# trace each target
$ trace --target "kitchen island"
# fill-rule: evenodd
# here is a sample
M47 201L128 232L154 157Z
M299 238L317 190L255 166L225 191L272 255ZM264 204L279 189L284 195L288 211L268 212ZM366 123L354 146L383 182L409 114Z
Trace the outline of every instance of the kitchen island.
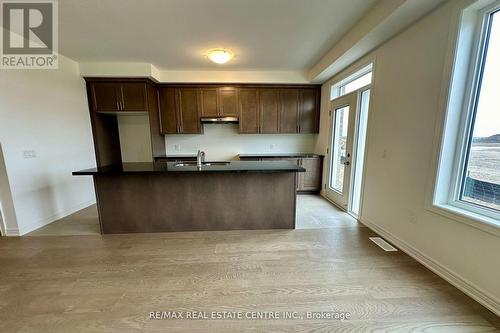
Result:
M296 191L296 172L305 172L303 168L288 161L232 161L230 162L208 162L199 167L194 163L161 162L116 164L74 172L75 176L93 176L101 230L102 234L154 232L224 230L279 229L293 229L295 225Z

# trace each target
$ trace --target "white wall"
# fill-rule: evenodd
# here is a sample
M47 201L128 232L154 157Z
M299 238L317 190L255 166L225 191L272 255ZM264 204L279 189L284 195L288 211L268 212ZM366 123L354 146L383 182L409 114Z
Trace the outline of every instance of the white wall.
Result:
M366 167L362 209L360 220L397 243L413 255L486 304L500 312L499 304L500 296L500 244L498 236L431 212L425 208L427 186L435 171L432 166L434 154L434 133L438 118L444 111L441 106L441 89L451 24L457 17L456 2L451 1L368 55L366 59L375 58L375 72L368 128ZM320 134L316 151L325 152L328 138L328 89L334 79L324 84ZM415 214L417 218L415 223L410 222L410 214Z
M214 82L225 83L309 83L306 77L305 71L261 70L243 70L239 71L229 70L159 70L153 65L148 63L114 62L85 62L79 64L80 72L83 77L150 77L159 82L172 82L176 83L183 82L206 82L210 83Z
M185 70L178 71L172 70L160 71L160 82L172 82L176 83L183 82L201 82L238 83L298 83L305 84L310 82L306 78L306 73L302 71L246 71L212 70L214 71L206 70L191 71Z
M152 162L152 157L151 140L149 119L148 115L127 115L123 116L118 116L118 125L121 150L122 162Z
M0 139L18 224L10 224L10 234L20 233L24 234L91 204L95 201L92 179L88 177L73 177L70 172L95 166L95 162L84 80L79 75L79 64L59 55L59 70L0 70ZM26 159L22 157L25 150L36 150L36 158Z
M179 154L196 153L198 149L205 151L207 160L225 160L234 159L238 154L249 153L302 152L312 152L316 141L317 135L313 134L276 134L272 135L252 134L238 134L238 125L232 124L204 124L204 135L166 135L167 154Z

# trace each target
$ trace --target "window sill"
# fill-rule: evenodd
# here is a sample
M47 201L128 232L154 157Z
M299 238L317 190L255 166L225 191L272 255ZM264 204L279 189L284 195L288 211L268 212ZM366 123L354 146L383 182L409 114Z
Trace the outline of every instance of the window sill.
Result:
M483 215L472 212L468 210L456 207L449 204L432 204L428 209L429 211L468 225L494 235L500 237L500 221Z

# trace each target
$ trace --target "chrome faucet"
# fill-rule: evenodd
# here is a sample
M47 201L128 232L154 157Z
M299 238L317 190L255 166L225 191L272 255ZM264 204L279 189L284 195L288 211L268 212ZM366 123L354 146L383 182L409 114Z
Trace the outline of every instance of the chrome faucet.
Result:
M198 150L197 157L197 167L200 168L201 168L202 165L205 161L205 152L204 152L200 150Z

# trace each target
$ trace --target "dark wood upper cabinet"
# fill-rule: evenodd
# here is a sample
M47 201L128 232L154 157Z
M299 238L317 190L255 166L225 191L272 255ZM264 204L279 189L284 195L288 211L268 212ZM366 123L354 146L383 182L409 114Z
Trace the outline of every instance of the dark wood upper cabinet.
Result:
M92 101L94 112L116 112L120 110L121 92L120 85L114 82L93 82L89 84L90 92L90 96Z
M176 88L160 88L158 93L159 99L160 132L163 134L175 134L179 132L179 124L177 108L176 93Z
M238 116L238 89L234 87L223 87L219 89L219 104L220 116Z
M165 154L165 140L160 126L157 88L156 83L146 78L85 78L87 89L93 138L97 165L103 166L122 162L118 120L117 115L131 114L139 112L148 116L152 158Z
M279 90L270 88L263 88L259 90L260 122L260 133L272 134L279 133Z
M257 88L241 88L239 92L239 127L240 133L259 133L259 104L258 106L259 93Z
M159 111L158 90L155 84L148 83L146 93L147 93L148 113L148 117L150 128L151 149L152 153L153 160L157 157L165 154L165 139L164 135L162 135L160 127Z
M280 97L280 133L299 133L299 89L280 89L279 93Z
M133 112L148 112L147 87L147 83L141 82L101 82L97 81L90 83L93 108L95 112Z
M147 103L147 91L145 83L140 83L129 82L120 84L121 90L122 106L121 111L143 112L148 110Z
M319 109L318 91L315 89L301 89L300 92L299 122L299 133L318 133L318 121Z
M207 117L213 117L217 116L219 112L218 95L218 88L200 88L201 110L201 115Z
M200 113L199 92L198 88L177 88L178 96L178 110L180 117L180 133L189 134L194 134L201 133Z
M318 133L320 86L296 85L236 84L194 84L159 84L160 90L168 88L176 89L176 105L178 116L176 129L165 124L163 132L168 135L173 129L177 133L202 133L204 127L199 122L195 122L195 115L202 117L234 116L239 118L239 132L245 134Z
M200 122L200 101L199 90L196 88L179 88L163 87L159 89L159 102L160 124L161 132L164 134L197 134L202 132L202 128Z

